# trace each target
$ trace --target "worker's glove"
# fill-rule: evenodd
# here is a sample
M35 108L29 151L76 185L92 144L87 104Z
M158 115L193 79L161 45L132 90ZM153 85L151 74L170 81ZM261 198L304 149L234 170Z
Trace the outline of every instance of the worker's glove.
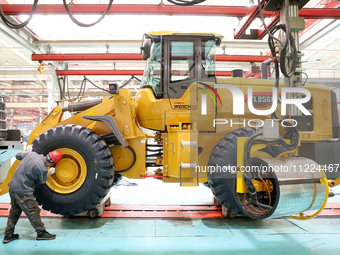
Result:
M56 168L52 167L49 169L49 172L52 176L55 172L55 169Z

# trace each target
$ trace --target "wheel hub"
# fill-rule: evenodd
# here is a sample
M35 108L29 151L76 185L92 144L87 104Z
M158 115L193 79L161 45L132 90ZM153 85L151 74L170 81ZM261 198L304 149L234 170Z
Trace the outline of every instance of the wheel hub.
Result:
M56 172L55 173L57 178L62 181L65 182L70 182L74 181L77 177L79 173L79 166L76 161L72 158L63 158L58 164L56 168Z
M46 183L48 187L58 193L64 194L68 194L73 192L79 189L85 181L87 173L87 169L85 161L83 157L76 151L72 149L66 148L61 148L56 150L61 152L63 156L62 160L57 164L55 173L50 177Z

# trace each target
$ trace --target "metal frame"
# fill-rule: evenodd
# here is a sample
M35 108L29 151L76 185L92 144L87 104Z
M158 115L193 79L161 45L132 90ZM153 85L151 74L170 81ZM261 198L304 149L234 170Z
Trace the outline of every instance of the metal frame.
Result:
M77 76L90 75L98 76L99 75L131 75L142 76L144 72L143 70L57 70L56 73L58 75ZM232 75L232 71L216 71L216 76L230 76Z
M138 61L138 60L142 61L142 55L134 53L126 53L96 54L80 53L78 54L32 54L32 61L90 61L113 60L123 60L130 61L128 60ZM235 62L262 62L268 59L269 56L255 55L216 55L216 61Z
M142 14L173 15L178 14L183 16L183 8L185 8L185 15L223 16L236 17L243 17L247 15L252 8L245 6L215 6L201 5L186 7L171 5L148 5L150 4L142 5L131 4L129 5L120 4L118 5L113 5L107 14ZM328 9L320 8L304 8L299 11L299 16L309 19L321 19L325 18L340 19L340 10L338 9L326 8ZM77 14L102 14L108 5L92 4L77 4L69 7L72 13ZM5 15L16 15L29 14L32 8L32 5L24 4L2 4L1 6ZM66 13L64 6L55 4L38 5L35 14L51 14L58 15ZM263 13L265 17L270 17L273 13L265 10Z

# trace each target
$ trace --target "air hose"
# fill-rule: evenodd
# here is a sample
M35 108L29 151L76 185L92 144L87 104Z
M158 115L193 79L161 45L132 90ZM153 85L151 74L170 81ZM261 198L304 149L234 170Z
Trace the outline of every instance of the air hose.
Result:
M13 29L19 29L25 27L31 20L32 19L37 7L38 1L40 0L34 0L34 2L31 11L27 20L20 24L15 24L8 20L1 7L1 3L0 6L0 14L1 18L5 24L9 27Z
M100 18L96 21L92 23L88 24L83 23L78 21L73 15L68 6L66 2L66 0L63 0L63 4L66 11L68 15L73 22L79 26L85 27L89 27L97 24L106 16L112 5L113 1L114 0L110 0L110 1L106 9Z

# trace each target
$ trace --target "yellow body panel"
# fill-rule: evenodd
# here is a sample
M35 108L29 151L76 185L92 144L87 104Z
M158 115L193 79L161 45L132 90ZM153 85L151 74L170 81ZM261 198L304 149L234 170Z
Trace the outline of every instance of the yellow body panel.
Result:
M200 85L193 82L180 99L156 99L150 88L143 89L138 92L135 99L136 105L136 118L139 124L143 127L155 130L164 131L169 130L165 136L172 137L171 131L166 128L171 124L176 124L180 126L184 123L195 123L199 132L198 139L198 146L204 148L200 154L197 161L200 166L206 166L212 149L216 144L224 135L244 126L240 124L236 124L232 126L224 125L217 125L214 129L211 124L213 120L219 118L231 120L234 122L240 122L244 119L247 121L251 119L270 119L272 116L257 116L250 112L245 101L244 104L245 113L242 117L233 115L233 102L231 92L227 89L216 89L221 98L223 105L217 103L215 107L213 100L208 100L207 105L208 113L204 116L201 115L201 97L202 91L195 88ZM310 110L313 116L314 131L300 131L300 139L303 141L316 141L327 138L332 138L331 96L329 88L311 85L306 85L304 88L308 89L311 93L313 102L313 110ZM274 85L274 81L255 79L233 78L225 78L221 79L217 79L217 83L234 85L240 88L246 98L248 88L252 88L254 93L271 93ZM164 162L174 162L173 174L163 181L178 181L178 177L180 173L178 166L180 162L178 157L173 156L169 151L172 147L164 146ZM190 109L180 108L174 108L179 105L190 107ZM201 176L200 182L206 181L206 176ZM214 86L214 82L207 85ZM164 171L163 175L168 175ZM174 136L180 136L179 133ZM257 150L256 146L253 150ZM278 108L281 108L279 103ZM268 109L269 107L262 109Z
M130 146L134 148L137 155L137 161L133 168L123 174L131 178L140 178L145 175L145 143L146 135L140 130L139 126L161 132L164 144L163 159L156 162L163 163L162 174L167 177L163 181L170 182L176 182L196 184L196 177L189 174L191 170L182 172L180 164L194 163L200 166L206 166L212 149L223 136L243 126L237 124L232 126L224 125L217 125L215 129L211 124L215 118L223 118L238 122L243 118L247 120L254 119L269 119L271 116L256 116L250 112L245 101L245 116L233 116L233 108L232 93L227 89L216 89L224 104L216 103L208 97L207 104L208 114L202 117L201 110L201 96L204 92L198 88L199 84L193 82L181 98L175 99L162 98L156 99L151 88L140 89L133 100L130 93L127 89L121 89L119 95L104 99L102 103L77 114L65 120L61 120L63 115L60 107L56 107L32 132L28 142L29 145L42 133L53 127L60 125L73 124L85 126L89 128L100 135L111 133L109 128L105 123L88 120L83 118L84 115L108 115L116 119L120 129ZM313 103L312 112L314 131L300 131L300 140L305 141L318 141L322 139L332 138L331 94L329 89L325 87L310 85L304 86L311 92ZM246 97L249 86L253 89L253 93L271 93L274 85L273 81L255 79L233 78L221 79L217 78L217 83L235 85L239 87ZM127 168L132 162L131 152L121 146L115 146L111 148L117 171ZM193 141L193 135L198 143L197 148L182 148L180 144L182 140ZM207 182L207 175L200 171L199 182ZM8 176L9 180L14 172L16 166L12 166ZM188 125L196 128L197 132L192 130L185 130ZM5 184L0 186L1 190L6 190ZM211 82L207 85L214 87L215 83ZM203 149L198 156L198 148ZM172 142L167 144L166 139Z
M139 178L143 175L145 175L145 140L146 136L135 123L133 112L131 93L128 89L120 89L119 94L111 98L104 98L101 103L77 114L65 120L62 120L63 114L62 109L58 106L55 107L36 128L32 131L27 144L30 145L42 133L54 127L62 125L73 124L84 126L92 130L100 135L111 133L111 131L105 123L94 121L83 118L86 115L108 115L117 120L119 127L128 143L135 151L137 155L139 155L134 166L127 172L125 174L130 177ZM8 192L8 185L20 161L17 160L11 167L5 180L0 186L0 196ZM116 169L123 169L127 163L119 159L120 156L113 154L114 159L118 159L115 165ZM64 188L59 188L60 193L62 193L67 189L66 185ZM115 152L115 150L115 148L111 147L111 151ZM65 192L72 192L72 188Z

